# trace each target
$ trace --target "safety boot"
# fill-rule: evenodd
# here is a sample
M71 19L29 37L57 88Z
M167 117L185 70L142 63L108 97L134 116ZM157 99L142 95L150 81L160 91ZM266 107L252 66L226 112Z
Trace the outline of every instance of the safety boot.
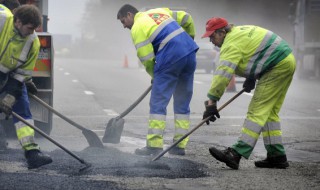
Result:
M269 157L267 155L267 158L263 160L257 161L255 162L255 166L261 168L275 168L284 169L288 167L289 167L289 162L288 164L286 155L281 155L283 156Z
M156 155L163 151L163 148L147 147L142 147L144 148L139 148L135 150L135 154L140 155L146 156L151 155Z
M227 149L223 150L219 150L214 147L210 147L209 150L210 154L215 158L220 161L226 163L227 166L233 169L237 169L239 168L239 164L241 157L241 155L239 154L233 149L229 147Z
M181 155L181 156L185 155L185 149L184 148L174 147L169 150L169 154L176 155Z
M32 149L34 150L29 150L25 152L25 156L27 160L28 168L28 169L32 169L37 168L44 165L49 164L53 161L52 160L50 156L43 153L40 150L36 149Z

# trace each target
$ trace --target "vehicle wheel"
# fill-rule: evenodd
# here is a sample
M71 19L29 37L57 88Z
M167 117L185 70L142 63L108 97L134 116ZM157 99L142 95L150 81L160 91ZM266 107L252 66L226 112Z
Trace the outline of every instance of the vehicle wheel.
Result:
M49 123L39 122L41 121L35 121L35 126L48 135L50 135L50 134L52 130L52 125L49 121ZM43 137L42 135L35 131L35 136L36 138Z
M0 120L0 123L1 127L4 127L6 136L8 138L17 138L16 133L15 126L14 126L12 118L11 118L7 120L4 120L6 119ZM52 130L52 124L51 122L47 123L39 122L40 121L35 121L35 126L44 132L49 136ZM36 138L43 137L40 134L35 131L35 136Z
M12 119L4 120L6 119L1 119L0 122L0 126L1 124L0 128L1 127L4 127L4 131L7 138L17 138L14 124L13 123Z

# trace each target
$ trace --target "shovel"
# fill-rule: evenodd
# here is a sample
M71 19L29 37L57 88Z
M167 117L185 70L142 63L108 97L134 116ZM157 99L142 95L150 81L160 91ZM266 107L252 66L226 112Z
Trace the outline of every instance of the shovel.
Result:
M123 130L125 120L122 118L125 116L137 106L151 90L152 86L152 84L133 104L122 113L118 116L115 118L110 119L108 123L107 124L104 136L103 135L102 141L105 143L111 143L116 144L120 142L121 135Z
M152 161L156 161L157 160L161 157L167 152L174 147L183 140L200 127L207 121L212 117L210 116L204 119L195 127L190 131L181 137L181 138L174 142L171 146L159 153L156 157L152 159ZM239 92L224 104L218 109L218 113L220 111L234 100L239 96L246 90L244 89L243 89Z
M97 134L92 131L87 129L71 120L54 109L38 97L30 93L29 92L29 96L52 112L59 116L59 117L63 119L69 123L82 131L82 133L85 137L88 142L90 147L94 147L103 148L104 146L101 141L97 135Z
M12 115L18 119L20 121L24 123L28 126L35 130L36 131L44 137L59 147L67 153L76 159L81 163L85 165L85 167L79 170L82 171L87 170L90 166L91 168L91 164L86 162L82 159L63 146L57 142L53 139L38 128L33 125L16 113L14 112L12 112Z

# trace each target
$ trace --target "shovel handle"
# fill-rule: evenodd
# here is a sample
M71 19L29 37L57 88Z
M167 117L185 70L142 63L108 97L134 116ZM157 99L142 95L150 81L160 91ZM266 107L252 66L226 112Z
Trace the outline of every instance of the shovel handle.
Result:
M57 146L59 147L73 157L79 161L83 164L87 164L84 160L80 158L76 155L60 144L53 139L41 130L33 125L16 113L14 112L12 112L12 115L22 122L36 131L44 137L53 143Z
M71 120L54 109L45 102L35 95L34 95L30 93L28 93L29 95L30 96L39 103L45 107L49 110L57 115L61 118L63 119L72 125L78 128L78 129L87 131L89 129L86 129L86 128Z
M169 147L161 152L154 158L153 157L152 161L156 161L157 160L161 157L167 152L174 147L183 140L200 127L212 117L210 116L204 119L195 127L176 141ZM220 111L229 104L235 99L242 94L245 90L243 89L239 92L229 100L225 103L219 108L218 107L218 111Z
M151 84L142 95L128 108L116 118L122 118L124 117L134 109L145 97L151 90L152 89L152 85Z

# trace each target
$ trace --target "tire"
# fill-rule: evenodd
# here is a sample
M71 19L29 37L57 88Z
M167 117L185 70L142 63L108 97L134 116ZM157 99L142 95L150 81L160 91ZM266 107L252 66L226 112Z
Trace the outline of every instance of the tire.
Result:
M52 125L49 121L49 123L39 122L41 121L35 121L35 126L45 133L45 134L50 135L50 134L52 130ZM37 138L41 137L42 138L43 136L37 132L35 130L35 137Z
M4 130L7 138L17 138L16 133L15 126L14 126L12 118L10 118L7 120L4 119L0 120L0 127L4 127ZM45 123L38 121L33 121L35 122L35 126L41 130L49 136L52 130L52 122L46 123ZM35 137L37 138L42 137L39 133L35 131Z

